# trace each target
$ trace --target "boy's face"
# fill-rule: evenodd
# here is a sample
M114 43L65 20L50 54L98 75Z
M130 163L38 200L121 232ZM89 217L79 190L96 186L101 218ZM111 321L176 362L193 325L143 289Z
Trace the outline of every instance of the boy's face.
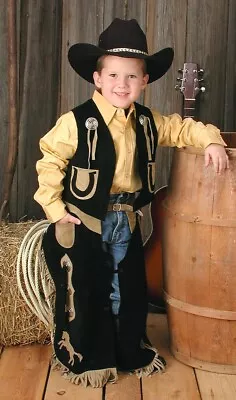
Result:
M143 64L142 60L133 58L126 58L109 55L103 60L103 67L100 73L95 71L93 75L95 86L100 89L102 94L110 104L116 107L126 109L135 101L136 101L146 86L148 81L148 74L144 75L143 68Z

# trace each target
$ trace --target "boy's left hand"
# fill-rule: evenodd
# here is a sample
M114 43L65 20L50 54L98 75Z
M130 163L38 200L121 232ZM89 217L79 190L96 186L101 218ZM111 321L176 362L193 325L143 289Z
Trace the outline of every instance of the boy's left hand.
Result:
M229 159L227 154L223 145L217 144L209 144L205 149L205 167L209 166L210 162L212 162L214 167L215 172L220 174L220 173L229 168Z

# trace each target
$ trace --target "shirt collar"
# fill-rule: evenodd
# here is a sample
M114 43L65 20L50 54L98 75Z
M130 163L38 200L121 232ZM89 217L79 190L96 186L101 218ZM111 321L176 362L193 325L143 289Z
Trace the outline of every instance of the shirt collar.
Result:
M96 105L104 120L107 126L110 123L115 114L118 109L119 108L115 107L111 104L96 90L95 89L92 99ZM135 110L135 107L133 103L132 103L130 107L129 115L130 117L131 113Z

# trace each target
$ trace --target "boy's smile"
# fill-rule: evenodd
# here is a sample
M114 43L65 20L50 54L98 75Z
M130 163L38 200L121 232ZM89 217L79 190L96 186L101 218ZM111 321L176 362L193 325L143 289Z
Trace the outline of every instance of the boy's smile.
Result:
M95 71L93 75L95 84L98 89L100 89L102 94L113 106L126 109L135 101L138 99L142 91L146 87L148 80L148 75L143 73L143 60L132 58L125 58L111 55L104 57L102 72Z

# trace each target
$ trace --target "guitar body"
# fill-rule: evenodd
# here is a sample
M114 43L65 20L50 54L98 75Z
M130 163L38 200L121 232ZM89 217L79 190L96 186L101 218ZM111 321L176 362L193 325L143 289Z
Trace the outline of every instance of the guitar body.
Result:
M155 192L155 196L153 201L149 207L149 211L151 215L152 227L152 231L150 235L147 239L144 244L144 249L146 272L148 295L149 303L154 307L157 312L165 312L165 304L163 296L163 280L162 257L162 228L163 224L164 212L162 206L162 202L166 196L167 192L167 186L164 186Z

